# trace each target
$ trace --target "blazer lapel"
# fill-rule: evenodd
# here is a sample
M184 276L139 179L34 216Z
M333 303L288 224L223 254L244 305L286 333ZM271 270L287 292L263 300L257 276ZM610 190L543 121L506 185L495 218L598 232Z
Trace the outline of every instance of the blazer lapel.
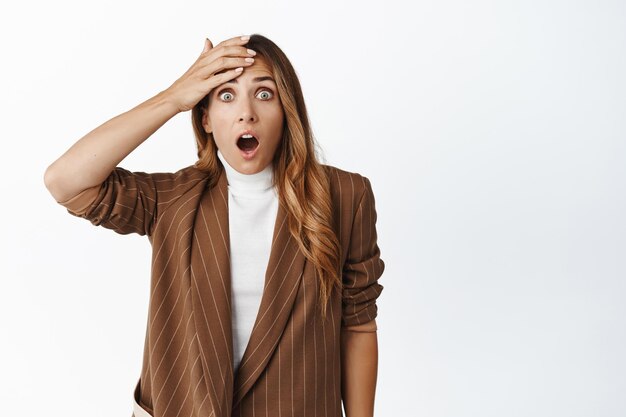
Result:
M236 374L232 366L233 360L231 300L230 237L229 231L228 188L226 172L222 169L218 182L213 189L205 191L200 200L192 231L189 235L190 242L191 294L194 320L198 338L201 360L209 397L218 416L228 416L251 388L262 373L277 345L292 311L305 265L305 257L289 230L286 209L279 203L273 234L271 250L265 275L265 283L262 298L250 338Z

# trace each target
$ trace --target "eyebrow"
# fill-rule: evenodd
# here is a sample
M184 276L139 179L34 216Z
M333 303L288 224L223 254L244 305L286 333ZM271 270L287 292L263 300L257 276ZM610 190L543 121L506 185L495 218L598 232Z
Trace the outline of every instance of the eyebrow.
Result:
M262 77L257 77L253 78L252 82L259 82L269 80L275 82L275 80L270 76L260 76ZM228 83L238 83L237 79L236 78L225 82Z

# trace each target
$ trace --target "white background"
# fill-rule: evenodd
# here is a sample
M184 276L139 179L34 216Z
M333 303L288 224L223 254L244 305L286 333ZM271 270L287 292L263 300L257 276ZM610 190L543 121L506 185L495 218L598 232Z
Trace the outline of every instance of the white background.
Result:
M1 75L1 161L0 416L131 416L133 390L141 369L149 290L150 245L146 237L120 235L70 215L50 195L42 182L45 168L88 131L170 86L200 55L206 35L216 44L235 35L260 33L275 41L289 56L300 78L313 127L327 163L369 177L375 194L381 255L386 264L378 306L379 365L376 416L482 417L545 416L622 416L626 414L626 220L626 4L621 1L435 1L417 2L317 1L161 2L149 1L69 2L4 2L0 9ZM176 116L119 164L134 171L173 171L196 162L195 145L188 112Z

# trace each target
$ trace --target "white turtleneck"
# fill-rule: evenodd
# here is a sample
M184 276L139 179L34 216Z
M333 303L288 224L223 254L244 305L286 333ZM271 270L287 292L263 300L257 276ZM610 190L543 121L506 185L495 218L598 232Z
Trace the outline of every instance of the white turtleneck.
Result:
M247 344L258 313L265 282L265 275L270 253L274 227L278 208L278 194L272 185L273 175L273 167L271 163L260 172L253 174L243 174L236 170L227 162L222 153L218 149L217 154L225 169L228 183L229 224L230 242L232 322L233 334L233 370L237 371Z

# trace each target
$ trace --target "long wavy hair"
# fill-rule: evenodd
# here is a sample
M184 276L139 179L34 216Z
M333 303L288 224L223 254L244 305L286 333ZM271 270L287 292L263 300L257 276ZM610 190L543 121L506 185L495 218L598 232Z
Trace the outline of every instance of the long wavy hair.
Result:
M340 244L333 226L333 211L331 198L329 173L319 161L316 155L317 144L312 132L299 80L292 65L282 50L271 40L259 34L252 34L245 46L256 51L258 56L262 56L271 68L276 82L285 117L282 138L273 158L274 180L280 203L287 209L289 230L308 260L314 264L320 290L318 299L321 305L322 315L325 319L328 301L334 288L341 288ZM217 155L217 148L212 134L205 131L202 122L203 114L208 108L210 92L192 108L191 115L194 132L196 139L198 160L193 166L209 174L209 187L214 186L223 167Z

